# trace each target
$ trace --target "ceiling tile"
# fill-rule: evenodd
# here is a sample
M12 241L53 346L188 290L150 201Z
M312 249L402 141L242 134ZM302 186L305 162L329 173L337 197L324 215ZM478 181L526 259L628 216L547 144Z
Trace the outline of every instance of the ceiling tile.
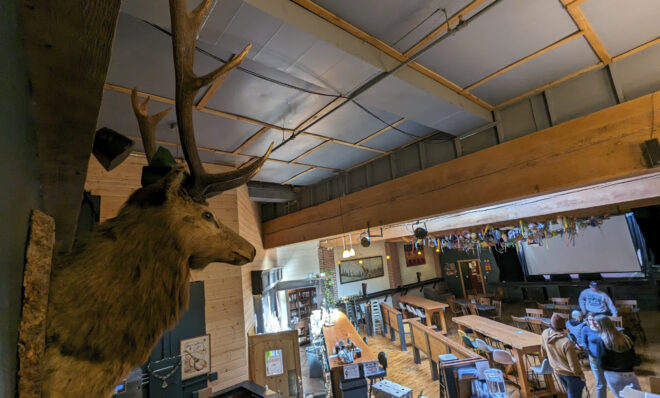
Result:
M612 64L611 67L615 74L618 84L621 86L625 101L660 90L660 45L655 45L637 53L622 59Z
M314 125L306 130L313 133L342 140L348 142L355 143L386 126L386 124L382 122L353 103L349 102ZM387 123L392 123L402 118L401 117L369 106L364 106L371 112Z
M657 0L590 0L579 5L598 37L612 57L616 56L660 36L660 7Z
M498 104L548 83L597 63L598 59L584 38L578 38L533 59L503 74L498 76L475 88L472 92L479 97L494 105Z
M462 87L467 86L494 72L547 46L576 31L577 27L562 5L560 1L503 0L486 11L456 33L439 43L430 50L417 59L420 63Z
M373 158L379 155L378 153L331 142L303 157L300 161L302 163L337 169L346 169Z
M278 162L266 161L259 173L252 179L255 181L281 183L298 174L308 169L308 167L299 166L295 165Z
M317 183L325 179L336 175L336 173L329 170L323 169L314 169L292 180L289 184L294 185L312 185Z
M393 129L390 129L378 135L363 143L363 145L369 147L386 151L390 151L410 142L416 139Z

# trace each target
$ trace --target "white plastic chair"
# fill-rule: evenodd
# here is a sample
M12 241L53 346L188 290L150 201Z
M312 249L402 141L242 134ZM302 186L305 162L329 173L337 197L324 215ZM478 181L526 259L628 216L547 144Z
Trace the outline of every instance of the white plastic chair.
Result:
M623 398L660 398L660 395L641 391L632 388L632 385L627 385L620 393L620 397Z
M412 308L414 309L412 310L414 310L416 315L423 319L427 318L426 317L426 316L421 310L417 309Z
M493 361L499 364L506 365L515 365L516 363L516 359L512 357L512 356L508 351L497 349L496 348L493 352Z
M538 375L548 375L553 377L555 383L561 392L564 388L555 375L553 369L548 360L549 359L544 359L540 366L530 366L530 370L534 373ZM587 396L589 396L588 389L586 389L587 393Z
M496 350L495 349L495 348L489 345L483 340L479 338L476 338L475 341L478 349L487 353L491 353Z

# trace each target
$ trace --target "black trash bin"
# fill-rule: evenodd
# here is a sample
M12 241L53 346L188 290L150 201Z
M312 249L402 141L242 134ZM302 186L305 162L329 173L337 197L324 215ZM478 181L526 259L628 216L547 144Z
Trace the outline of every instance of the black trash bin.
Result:
M306 351L308 364L309 374L310 378L322 378L323 374L322 365L317 351L314 346L306 347Z

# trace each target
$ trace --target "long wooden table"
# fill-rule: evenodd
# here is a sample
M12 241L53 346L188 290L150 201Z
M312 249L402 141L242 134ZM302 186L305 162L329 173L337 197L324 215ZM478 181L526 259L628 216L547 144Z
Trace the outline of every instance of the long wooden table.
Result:
M510 345L512 348L513 355L516 360L516 368L522 397L529 398L536 396L540 396L553 395L557 393L552 377L545 377L546 385L550 388L546 391L531 391L531 386L527 378L527 366L525 358L525 354L538 353L540 362L544 359L541 349L542 339L540 335L527 331L486 318L474 315L467 316L455 317L453 320L461 330L471 329L480 337L486 336L494 340Z
M406 295L399 297L399 301L410 306L424 309L426 316L426 326L432 326L432 320L433 314L437 313L440 319L441 325L439 325L443 334L447 334L447 328L445 316L445 310L448 306L448 304L412 295Z

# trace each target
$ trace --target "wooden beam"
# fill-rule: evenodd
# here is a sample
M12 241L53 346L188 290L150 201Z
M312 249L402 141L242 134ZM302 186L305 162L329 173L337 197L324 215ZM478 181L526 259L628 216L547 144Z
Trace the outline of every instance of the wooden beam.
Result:
M244 149L259 138L260 137L267 131L271 128L265 127L263 127L259 130L249 138L246 140L233 151L232 154L238 154Z
M55 252L69 251L74 240L87 170L108 66L120 7L120 0L97 1L63 1L45 0L41 1L19 0L19 6L28 78L30 82L32 114L36 133L40 179L43 196L43 211L54 218L57 226Z
M383 71L391 70L407 59L395 49L355 27L309 0L299 0L295 2L288 0L244 0L249 4L272 16L322 40L359 59ZM403 68L397 73L397 77L417 88L454 105L486 121L491 121L490 111L474 101L465 93L459 93L438 81L423 75L409 65ZM419 79L423 76L428 79Z
M315 169L315 167L312 167L308 169L303 171L302 172L295 175L281 183L283 185L287 184L299 177Z
M317 120L333 110L334 109L342 104L348 100L344 97L338 97L326 105L321 109L303 122L294 130L294 134L304 130Z
M448 19L450 20L442 24L403 53L404 56L408 58L420 50L432 40L441 34L447 31L447 26L454 26L468 14L485 2L485 0L474 0L466 6Z
M563 38L558 41L519 60L514 62L511 64L497 71L466 87L465 90L469 91L498 76L530 60L548 52L553 49L571 41L576 38L583 36L583 32L577 32Z
M568 75L558 79L552 82L548 83L501 103L496 106L496 109L501 109L520 100L525 98L539 93L545 90L550 87L568 80L603 66L603 62L599 62L599 63L592 65Z
M580 30L583 32L586 39L594 51L604 64L609 64L612 60L606 49L591 26L589 22L579 6L579 2L574 1L566 5L566 9ZM563 0L565 4L567 0Z
M390 125L386 126L364 138L356 143L357 145L361 145L365 142L381 134L390 129L399 125L405 121L406 121L406 118L402 118L395 122Z
M292 162L298 161L300 159L306 156L316 150L321 148L321 147L325 146L331 142L332 141L327 140L312 148L311 148L298 156L291 161Z
M228 76L230 74L226 73L225 74L216 79L210 87L209 87L195 107L196 109L200 110L205 107L205 106L219 88L224 81Z
M621 54L612 58L612 61L615 62L626 57L634 54L647 48L655 45L659 43L660 43L660 37L657 38L636 47Z
M386 225L458 212L570 189L657 172L640 163L641 151L640 144L651 135L654 107L658 108L652 94L587 115L544 130L479 151L345 196L340 210L339 201L335 199L263 223L264 246L270 248L340 234L344 231L360 230L366 225Z

